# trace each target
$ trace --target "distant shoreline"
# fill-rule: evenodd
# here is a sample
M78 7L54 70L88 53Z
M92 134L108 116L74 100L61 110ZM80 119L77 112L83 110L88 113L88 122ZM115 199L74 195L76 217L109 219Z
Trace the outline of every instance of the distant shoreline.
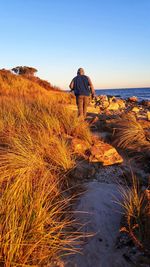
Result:
M123 89L127 90L131 90L134 89L132 90L137 89L135 90L140 89L150 89L150 87L125 87L127 88L124 87L122 88L102 88L98 89L100 88L94 90L125 90Z
M112 89L114 88L108 89L95 89L96 95L111 95L116 97L120 97L121 98L126 99L130 97L135 96L137 97L139 101L144 100L150 100L150 87L140 87L138 88L122 88ZM69 92L69 89L68 91L65 92Z
M150 89L150 87L125 87L121 88L95 88L96 92L98 90L135 90L146 89ZM69 89L65 89L62 91L69 92L71 91Z
M118 89L120 88L116 89L96 89L95 91L97 95L112 95L118 97L122 97L120 98L126 99L130 97L135 96L137 97L139 101L144 100L150 100L150 87L146 87L142 88L128 88Z

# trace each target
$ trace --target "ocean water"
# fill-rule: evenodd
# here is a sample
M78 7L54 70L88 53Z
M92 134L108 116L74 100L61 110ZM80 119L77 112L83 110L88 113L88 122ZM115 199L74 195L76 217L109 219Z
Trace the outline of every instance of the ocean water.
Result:
M126 88L128 89L124 88L126 89L104 89L96 90L96 94L97 96L100 95L109 95L119 97L124 99L128 99L126 98L133 96L139 97L138 98L139 101L144 100L150 100L150 88Z

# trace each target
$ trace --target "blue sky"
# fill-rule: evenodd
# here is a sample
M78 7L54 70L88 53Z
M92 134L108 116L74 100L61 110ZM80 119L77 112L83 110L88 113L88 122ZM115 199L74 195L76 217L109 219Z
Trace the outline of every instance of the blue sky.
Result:
M95 88L111 88L134 87L150 86L150 0L58 0L2 0L0 3L0 25L1 29L0 40L0 68L11 68L15 66L22 65L32 66L38 69L38 76L50 81L53 84L59 86L64 89L68 88L70 81L76 74L78 67L83 67L87 75L91 77Z

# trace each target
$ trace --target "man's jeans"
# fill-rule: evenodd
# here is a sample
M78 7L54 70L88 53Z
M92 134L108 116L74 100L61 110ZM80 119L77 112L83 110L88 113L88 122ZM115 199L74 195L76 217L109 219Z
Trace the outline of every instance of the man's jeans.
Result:
M77 96L76 97L76 103L78 107L78 116L84 117L84 118L86 117L87 109L89 102L89 96L79 95Z

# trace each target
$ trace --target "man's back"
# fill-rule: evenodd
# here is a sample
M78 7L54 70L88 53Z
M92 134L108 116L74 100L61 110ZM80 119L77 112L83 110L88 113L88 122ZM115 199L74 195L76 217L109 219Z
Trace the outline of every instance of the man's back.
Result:
M69 86L72 91L73 89L75 96L76 94L76 101L78 108L78 116L83 117L85 118L86 116L87 111L87 107L89 103L89 97L90 93L92 93L92 97L94 97L95 91L91 81L89 77L84 74L84 72L83 68L79 68L77 72L77 76L73 78Z
M89 85L90 87L89 78L85 75L77 75L77 76L73 78L74 88L73 87L75 95L82 95L89 96L90 94L90 90Z

